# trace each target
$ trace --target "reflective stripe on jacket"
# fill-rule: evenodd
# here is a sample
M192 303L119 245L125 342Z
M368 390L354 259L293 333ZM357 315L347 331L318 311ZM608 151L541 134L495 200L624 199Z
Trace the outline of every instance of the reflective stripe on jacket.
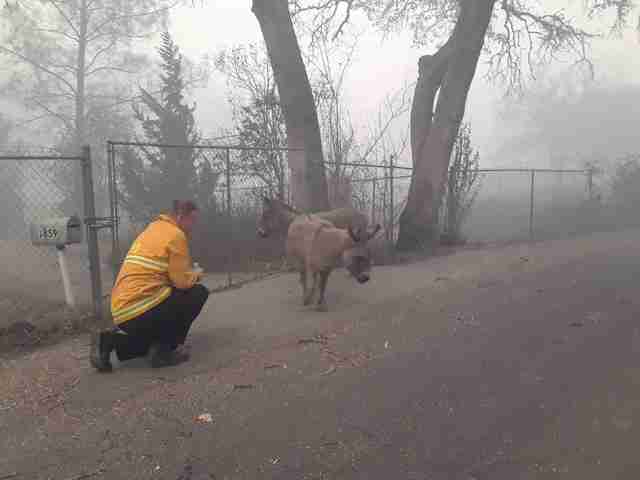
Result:
M199 274L192 271L192 263L187 238L183 230L178 226L173 218L167 215L160 215L156 220L149 224L133 243L123 262L111 294L111 312L115 324L121 324L140 315L159 304L169 296L173 287L180 289L189 289L199 280Z

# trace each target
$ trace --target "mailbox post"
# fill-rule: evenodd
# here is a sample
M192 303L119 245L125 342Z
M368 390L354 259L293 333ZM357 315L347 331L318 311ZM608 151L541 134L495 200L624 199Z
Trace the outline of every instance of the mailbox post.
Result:
M76 216L70 217L59 217L49 218L42 221L31 224L30 233L32 244L36 246L48 246L56 248L58 256L58 261L61 272L66 302L69 307L75 308L75 299L72 291L69 273L65 255L66 247L69 245L82 243L83 237L82 221Z

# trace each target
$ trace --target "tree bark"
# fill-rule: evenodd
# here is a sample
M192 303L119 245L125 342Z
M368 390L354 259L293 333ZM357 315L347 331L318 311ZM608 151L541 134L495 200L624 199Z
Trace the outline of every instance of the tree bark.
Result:
M400 217L399 234L396 248L401 251L417 250L434 244L438 237L438 214L447 175L452 148L461 122L463 118L468 94L476 69L496 0L468 0L463 3L454 31L448 42L435 55L422 57L419 66L419 76L412 109L411 126L412 160L414 169L407 203ZM433 115L433 109L436 93L438 93L437 106Z
M454 32L445 45L434 55L425 55L420 58L418 64L418 78L415 89L412 105L410 121L411 148L414 164L418 169L423 163L419 162L419 158L422 153L430 131L433 119L433 108L436 95L446 73L453 50Z
M287 131L288 147L302 150L289 152L289 163L291 175L293 201L297 208L307 211L317 211L329 209L328 191L322 151L322 142L315 104L310 84L291 19L288 0L253 0L252 10L260 25L269 56L283 109Z

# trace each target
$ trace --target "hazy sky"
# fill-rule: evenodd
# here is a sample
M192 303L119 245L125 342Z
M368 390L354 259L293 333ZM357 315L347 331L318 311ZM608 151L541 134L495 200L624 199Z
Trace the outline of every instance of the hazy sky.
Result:
M385 95L398 89L405 81L414 82L417 70L417 58L429 50L412 49L409 36L397 37L384 40L373 30L361 40L356 59L347 80L347 98L356 126L366 125L367 119L377 112L377 107ZM262 41L258 23L251 11L251 0L206 0L194 7L182 7L173 12L170 30L185 54L195 60L206 54L239 43ZM471 91L467 111L467 120L472 122L475 142L484 154L485 160L490 161L492 152L498 149L498 145L508 139L510 134L509 126L502 122L497 114L497 107L504 90L498 85L487 83L482 77L484 68L480 66ZM596 64L596 81L613 85L623 83L640 84L640 56L638 52L640 45L636 32L630 31L623 38L599 41L595 44L593 58ZM214 134L217 129L228 122L228 109L226 105L224 82L218 74L214 74L207 88L197 91L198 113L201 126L205 134ZM563 2L579 6L581 1ZM558 3L546 1L550 6Z
M415 81L419 56L434 50L412 48L409 34L383 40L379 33L371 28L360 40L354 63L346 80L346 99L357 131L362 132L377 113L379 105L385 96L396 91L404 85ZM184 54L196 62L205 55L213 55L221 49L242 43L254 42L261 43L262 39L258 23L251 11L251 0L200 0L192 3L197 6L182 6L171 11L170 31ZM504 154L500 147L511 141L518 131L512 120L505 122L498 114L504 90L500 85L487 83L483 77L485 70L481 63L473 82L465 119L472 123L474 143L482 153L482 164L486 166L509 163L508 157L497 158L493 153L499 151ZM611 39L595 42L593 56L596 67L596 82L612 88L626 83L640 85L640 44L637 32L630 29L623 39ZM221 75L214 72L207 87L194 91L200 128L206 136L215 136L221 127L230 127L230 114L226 99L227 93L225 82ZM583 0L530 0L534 2L546 4L548 11L556 11L559 3L578 10ZM397 125L405 132L408 127L408 118ZM154 53L157 39L148 45L154 48ZM632 18L637 19L640 12L636 11ZM534 166L546 166L545 161Z

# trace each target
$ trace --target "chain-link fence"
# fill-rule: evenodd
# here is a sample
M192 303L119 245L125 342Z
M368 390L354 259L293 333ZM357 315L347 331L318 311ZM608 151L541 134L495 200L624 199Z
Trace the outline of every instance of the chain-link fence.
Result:
M103 306L102 281L108 269L112 280L105 283L107 295L124 256L135 235L157 214L168 209L173 199L194 198L200 206L201 222L192 239L193 257L206 269L209 287L225 288L280 271L283 265L284 243L281 238L258 239L255 223L262 212L262 196L281 198L291 205L290 155L304 153L283 148L252 148L212 145L185 146L109 142L105 187L110 204L96 206L90 154L88 147L79 155L63 156L40 150L0 151L0 316L0 329L16 321L29 321L56 306L64 306L65 296L58 253L52 246L34 246L30 237L30 225L46 219L74 215L81 218L84 240L65 249L71 288L77 304L100 313ZM584 231L589 212L583 206L593 196L591 170L549 170L479 169L471 192L472 200L462 222L462 236L469 242L486 242L554 238ZM384 233L376 241L387 251L397 238L399 216L405 206L411 180L411 168L396 165L392 160L375 165L363 163L325 163L332 207L350 205L367 214L371 222L383 224ZM450 204L445 197L442 220L445 225ZM103 183L100 177L96 183L99 189Z
M83 206L91 192L85 189L83 180L91 173L89 151L84 155L61 156L44 149L3 149L0 153L0 330L16 322L28 322L37 326L49 312L64 310L69 302L80 310L92 310L98 313L100 305L95 304L97 294L91 287L96 287L95 278L91 276L87 237L84 233L84 217ZM55 246L37 246L32 243L31 228L33 224L40 225L51 223L52 218L76 216L80 222L78 230L82 231L82 243L68 246L61 257ZM65 293L61 263L66 263L70 288ZM53 230L44 230L50 238Z
M591 186L592 172L588 170L512 169L487 169L479 171L477 182L477 192L462 229L463 236L471 242L496 242L558 238L580 232L583 227L586 213L583 208L592 194Z
M256 236L256 222L262 210L262 196L280 198L291 205L291 194L288 163L290 154L301 153L283 148L253 148L213 145L168 145L126 142L110 142L108 146L113 217L118 219L119 228L114 230L112 263L115 273L132 240L155 215L170 208L173 199L194 198L200 206L201 224L192 237L193 258L206 269L209 286L224 288L277 271L283 266L284 242L278 238L261 239ZM469 203L462 213L462 237L471 242L491 242L556 237L578 231L577 213L590 194L590 172L581 170L479 169L466 199ZM325 162L331 207L350 205L367 214L371 222L383 225L383 234L376 242L387 252L397 239L399 217L406 203L411 181L412 168L395 164L392 157L388 162L380 164L342 162L338 164ZM445 195L442 211L443 229L452 204Z
M440 229L443 234L448 232L448 210L454 205L460 212L460 239L472 243L492 243L559 238L589 230L588 211L589 200L593 198L593 170L525 169L496 168L492 169L478 169L468 173L476 178L462 197L451 200L451 194L447 188L441 203ZM410 175L398 181L397 176L394 182L400 204L395 207L396 212L401 212L405 205L411 179ZM456 172L450 171L449 176L457 176Z
M593 170L515 169L499 168L495 169L476 169L462 174L475 179L467 185L467 191L451 193L447 187L442 201L439 219L441 232L448 233L450 210L454 208L458 211L461 238L470 242L494 242L558 238L588 230L588 200L593 198ZM350 163L344 164L351 169L343 171L351 189L351 205L369 214L371 221L382 223L384 230L384 240L392 245L397 239L400 216L406 204L411 183L412 167L394 165L392 158L388 163L378 165ZM460 173L450 171L450 177L459 177Z
M114 280L121 263L133 239L158 214L169 210L174 199L195 199L199 206L200 221L191 238L192 257L206 270L208 286L213 289L224 288L269 274L280 266L284 247L277 239L259 239L256 230L257 215L261 212L262 196L276 197L290 202L291 195L288 162L292 150L284 148L254 148L213 145L172 145L132 142L108 142L108 153L111 205L111 216L116 219L110 259Z

